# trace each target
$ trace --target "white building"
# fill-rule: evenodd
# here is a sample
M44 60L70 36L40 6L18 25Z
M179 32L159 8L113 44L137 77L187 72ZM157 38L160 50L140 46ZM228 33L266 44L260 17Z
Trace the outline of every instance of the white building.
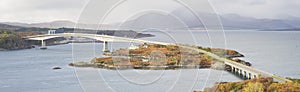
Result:
M56 30L48 30L48 34L55 34Z

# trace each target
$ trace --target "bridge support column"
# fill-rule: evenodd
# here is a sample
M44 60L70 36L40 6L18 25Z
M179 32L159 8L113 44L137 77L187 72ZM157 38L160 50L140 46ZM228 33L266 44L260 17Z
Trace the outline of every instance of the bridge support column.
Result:
M252 75L251 77L251 73L249 73L248 76L249 76L248 79L251 79Z
M101 51L105 52L109 52L108 47L108 42L107 41L103 41L103 50Z
M248 79L247 78L247 73L248 72L244 71L244 76L243 74L244 78Z
M239 75L242 77L243 76L243 72L240 68L239 73Z
M234 68L237 70L235 70L235 74L239 74L239 69L238 68Z
M41 45L40 49L47 49L46 44L47 43L43 40L41 40Z

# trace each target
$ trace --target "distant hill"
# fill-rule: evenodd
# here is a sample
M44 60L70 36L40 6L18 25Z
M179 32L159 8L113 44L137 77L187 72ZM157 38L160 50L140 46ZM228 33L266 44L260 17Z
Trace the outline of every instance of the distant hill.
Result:
M185 26L191 29L203 29L204 27L203 23L198 18L194 16L194 14L186 10L182 9L177 9L168 14L165 15L161 14L150 13L139 16L126 22L122 24L122 28L131 28L135 30L136 29L148 28L155 27L153 28L172 29L186 29ZM283 19L259 19L250 17L246 17L235 14L225 14L223 15L217 15L219 18L223 28L226 29L245 29L266 30L278 30L282 31L292 29L300 29L300 18L296 17L291 17ZM216 16L216 14L205 13L196 11L197 14L202 14L200 15L204 18L208 18L211 16Z
M14 26L29 27L44 28L64 28L62 27L69 28L73 28L88 29L96 29L101 25L95 24L78 24L74 22L70 21L59 20L59 21L48 22L38 23L27 23L11 22L2 22L2 24L5 24ZM114 29L116 28L112 25L103 24L100 26L106 29Z
M246 17L235 14L226 14L222 15L218 15L222 24L224 29L299 29L300 27L300 18L296 17L291 17L283 19L259 19L251 17ZM171 13L182 19L182 21L186 24L191 28L202 28L204 27L202 23L196 23L200 21L196 21L198 20L193 14L186 10L182 9L179 9L175 10ZM197 14L201 14L201 16L212 16L217 14L213 14L198 12L196 11Z
M5 30L17 30L23 28L23 27L18 26L14 26L6 24L1 24L0 22L0 29Z
M159 14L154 12L146 14L140 16L136 16L128 21L122 23L110 24L100 24L102 25L94 24L87 24L77 23L69 21L57 21L41 23L34 23L30 24L26 23L10 22L4 22L0 23L0 29L5 29L12 30L29 27L40 28L55 28L53 29L62 28L70 28L85 29L89 29L94 30L101 26L101 30L113 30L117 29L128 30L142 30L146 28L169 29L204 29L204 25L198 18L194 16L194 14L184 9L178 9L173 11L168 14ZM300 17L291 17L280 19L259 19L251 17L246 17L235 14L225 14L223 15L218 15L224 29L244 29L267 30L276 30L281 31L297 29L298 31L300 28ZM215 14L205 13L195 11L196 13L207 18L210 16L215 16Z
M6 24L16 26L28 27L32 27L47 28L58 28L65 27L69 27L73 28L75 25L75 23L70 21L53 21L53 22L37 23L33 23L31 24L27 23L11 22L5 22L2 24Z
M7 31L24 32L33 32L42 33L46 33L51 29L55 29L57 33L70 32L88 33L95 34L103 34L116 36L125 37L131 37L138 38L147 37L151 37L155 35L139 33L135 31L131 30L106 30L108 29L102 30L87 29L77 28L71 28L73 27L68 28L64 26L60 28L45 28L45 26L43 27L37 27L36 25L32 26L24 25L22 23L18 23L14 25L16 26L5 24L0 24L0 30ZM38 23L41 24L47 24L45 23ZM92 25L88 25L86 26L90 26ZM15 25L19 24L18 25L18 26ZM80 25L83 26L85 25ZM53 21L52 23L54 23ZM56 27L58 27L57 25Z
M135 16L133 19L129 19L129 21L127 21L118 26L123 29L129 29L141 31L145 29L151 28L152 29L187 29L187 26L186 26L175 18L168 14L164 15L155 13L150 13L143 15L139 16Z
M289 29L300 28L300 26L298 25L294 25L294 23L292 23L288 20L284 19L259 19L248 17L244 17L239 15L233 14L229 14L225 15L220 15L221 20L225 29ZM296 24L299 24L300 22L300 20L299 23Z

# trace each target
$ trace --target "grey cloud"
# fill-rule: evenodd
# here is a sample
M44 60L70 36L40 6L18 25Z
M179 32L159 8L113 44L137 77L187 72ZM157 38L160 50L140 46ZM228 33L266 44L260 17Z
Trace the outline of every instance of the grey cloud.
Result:
M228 13L238 14L244 16L259 18L268 18L279 19L283 17L284 16L291 16L300 17L300 12L298 12L300 8L300 1L298 0L237 0L226 0L226 4L224 0L211 0L212 5L213 5L218 12L224 14L230 14Z
M0 0L0 22L30 22L44 22L58 20L62 20L60 19L67 20L76 21L81 12L85 5L89 0ZM208 0L217 12L221 14L237 14L242 16L260 18L271 18L276 19L294 17L300 17L300 0ZM132 7L128 7L123 10L119 10L121 15L126 15L126 11ZM166 3L165 2L158 2L152 2L155 3ZM203 4L199 4L199 6L204 6ZM139 5L137 2L135 5ZM102 0L98 1L101 2ZM133 5L128 5L131 6ZM118 16L121 17L123 16Z
M85 4L84 1L85 0L44 0L41 2L41 0L39 0L40 2L37 2L36 6L33 8L40 9L81 9L84 4Z
M0 17L0 21L3 22L23 22L27 23L36 22L44 22L58 20L62 20L60 19L66 20L70 20L75 21L77 17L78 16L79 16L82 9L88 0L0 0L0 13L1 11Z

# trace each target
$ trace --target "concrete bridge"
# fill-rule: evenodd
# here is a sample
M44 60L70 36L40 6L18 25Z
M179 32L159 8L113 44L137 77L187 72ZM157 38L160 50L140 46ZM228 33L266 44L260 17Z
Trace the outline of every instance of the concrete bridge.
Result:
M42 41L41 44L42 48L44 46L45 48L46 44L45 40L60 37L81 37L88 38L92 39L99 40L103 41L103 52L108 51L107 46L107 42L125 42L144 43L156 44L167 45L175 45L192 50L194 50L198 52L206 54L219 61L220 61L226 65L230 66L231 68L231 72L237 73L241 75L250 79L252 78L267 77L271 77L276 80L283 81L291 82L290 80L283 78L267 72L247 66L237 62L231 60L224 57L221 57L215 54L204 50L189 46L176 44L172 43L158 42L154 41L150 41L137 39L121 37L112 36L95 34L76 33L63 33L59 34L48 34L32 36L25 37L25 39L32 40L37 40Z
M144 43L157 44L168 45L172 43L157 42L155 41L150 41L137 39L122 37L113 36L105 35L94 34L78 33L61 33L59 34L47 34L31 36L24 37L24 39L30 40L34 40L41 41L41 48L46 48L46 40L60 37L64 37L68 38L73 37L79 37L92 39L97 40L103 41L103 51L108 51L107 46L108 42L127 42Z
M245 77L249 79L254 78L267 77L271 77L276 80L281 81L285 81L290 82L292 81L285 78L280 77L270 73L257 69L254 68L240 63L234 61L226 58L225 57L221 57L213 53L200 49L189 46L185 46L181 45L181 47L197 51L201 53L207 54L208 55L215 59L220 61L226 65L230 66L231 68L231 72L236 73Z

